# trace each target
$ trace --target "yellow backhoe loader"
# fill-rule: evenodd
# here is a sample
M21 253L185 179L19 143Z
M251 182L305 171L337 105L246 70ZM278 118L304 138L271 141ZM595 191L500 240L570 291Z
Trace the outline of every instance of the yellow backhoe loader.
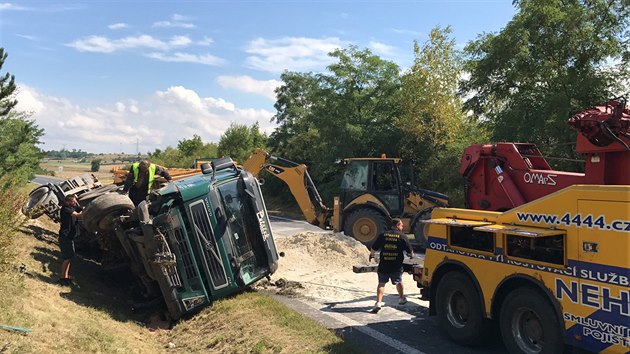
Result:
M307 166L280 157L274 156L262 149L256 149L250 157L242 164L242 168L257 176L264 170L286 183L300 208L307 222L322 228L344 233L353 237L369 247L376 237L385 230L392 218L402 218L405 228L405 232L414 235L413 243L425 248L424 224L418 221L430 218L432 208L448 206L449 198L443 194L415 187L408 183L404 183L401 178L401 159L383 156L379 158L348 158L341 161L346 166L342 179L340 196L335 197L332 210L324 204L308 172Z

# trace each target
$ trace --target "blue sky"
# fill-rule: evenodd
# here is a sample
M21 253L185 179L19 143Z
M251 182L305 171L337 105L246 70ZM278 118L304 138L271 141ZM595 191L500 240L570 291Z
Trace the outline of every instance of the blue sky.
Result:
M142 153L177 145L177 141L199 135L204 142L218 142L221 134L233 123L250 125L257 121L265 132L271 133L275 126L269 121L275 112L273 89L280 84L280 75L283 71L320 72L330 63L327 52L354 45L397 63L403 70L413 61L413 40L423 44L434 26L452 26L454 39L460 48L483 32L498 32L511 20L515 11L510 0L376 1L238 1L153 0L33 1L0 2L0 45L9 55L0 72L14 74L19 87L19 109L30 112L39 126L45 130L42 148L46 150L77 149L95 153L108 152Z

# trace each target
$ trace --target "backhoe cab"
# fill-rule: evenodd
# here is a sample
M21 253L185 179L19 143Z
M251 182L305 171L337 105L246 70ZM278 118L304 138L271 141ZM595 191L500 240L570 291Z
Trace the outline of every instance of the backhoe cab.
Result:
M430 218L431 210L437 206L443 207L448 206L448 197L442 194L414 187L403 182L401 175L401 159L384 157L376 158L348 158L341 161L346 167L340 187L341 195L334 198L334 205L332 209L323 204L322 200L309 174L306 166L283 158L274 156L261 149L257 149L241 167L256 176L264 169L287 184L307 221L323 229L332 229L336 232L343 232L368 246L385 230L392 218L401 218L405 226L405 232L414 234L415 243L422 247L425 247L424 226L419 220Z

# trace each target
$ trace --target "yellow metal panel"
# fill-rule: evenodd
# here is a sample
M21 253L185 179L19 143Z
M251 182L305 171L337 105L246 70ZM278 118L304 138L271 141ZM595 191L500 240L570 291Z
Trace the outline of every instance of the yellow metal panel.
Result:
M489 222L481 221L466 220L462 219L446 218L437 218L439 219L420 220L420 222L431 224L435 224L451 226L466 227L471 227L489 225L493 223Z

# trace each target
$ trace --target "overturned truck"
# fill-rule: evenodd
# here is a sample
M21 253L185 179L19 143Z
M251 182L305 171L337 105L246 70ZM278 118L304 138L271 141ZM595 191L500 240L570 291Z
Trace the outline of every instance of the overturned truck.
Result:
M135 207L127 196L116 191L108 191L89 202L83 212L82 226L94 239L98 239L102 249L109 256L102 259L117 259L129 267L139 286L142 297L149 302L162 298L171 318L175 320L208 304L214 300L234 293L275 272L278 264L278 256L272 234L267 212L257 179L250 173L238 168L230 158L221 158L203 166L200 174L169 183L150 194L148 200Z

